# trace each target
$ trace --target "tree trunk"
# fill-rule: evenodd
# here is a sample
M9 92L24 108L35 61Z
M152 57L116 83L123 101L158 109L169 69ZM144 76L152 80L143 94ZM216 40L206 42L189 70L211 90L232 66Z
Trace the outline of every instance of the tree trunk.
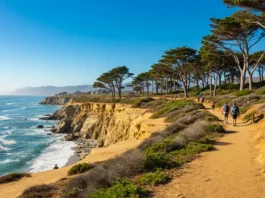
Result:
M209 71L210 77L209 75L210 79L210 96L212 96L212 74L211 70Z
M157 84L156 82L156 95L158 95L159 89L158 85Z
M244 88L245 74L246 73L245 70L241 70L240 73L240 90L241 92Z
M224 84L228 83L226 81L226 72L222 73L224 74Z
M166 95L168 95L168 78L166 78Z
M216 96L217 82L217 75L215 75L214 80L214 91L213 96Z
M249 78L249 90L252 90L253 89L252 85L253 79L253 72L252 74L249 70L248 72Z

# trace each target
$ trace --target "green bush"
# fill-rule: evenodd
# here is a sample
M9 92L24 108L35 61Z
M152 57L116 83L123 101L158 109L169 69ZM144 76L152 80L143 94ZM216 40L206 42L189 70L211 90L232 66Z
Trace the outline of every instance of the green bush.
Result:
M265 90L261 90L257 91L257 94L260 95L265 95Z
M152 173L147 173L141 176L137 179L137 184L142 185L149 185L154 186L158 184L164 184L168 182L170 178L168 174L158 169L158 170Z
M80 164L78 164L73 166L68 172L68 175L71 175L78 174L86 172L90 170L94 167L92 164L84 163Z
M185 146L185 148L178 150L175 151L170 154L177 155L188 155L197 154L199 153L208 151L213 149L213 145L210 143L205 143L204 140L205 142L204 138L202 142L192 142Z
M0 184L4 183L8 183L22 179L24 177L31 177L31 174L27 173L13 173L0 177Z
M127 179L125 179L115 183L112 187L104 189L101 189L92 194L87 197L90 198L135 198L144 197L149 193L148 191L143 189L136 185L134 183Z
M223 128L224 127L218 124L211 124L206 127L206 132L225 132L225 129Z
M250 90L246 89L244 90L238 91L236 92L236 96L243 96L248 95L252 92Z
M169 111L174 108L182 108L189 104L190 104L194 101L190 100L178 100L176 101L170 102L164 105L164 107L159 110L155 113L152 115L154 116L150 117L154 119L162 117L163 115Z
M150 153L146 154L144 161L144 168L148 171L154 171L160 168L164 169L168 169L173 168L179 166L179 164L175 161L174 160L170 154L165 152L153 152L155 153L148 152Z
M256 113L256 111L252 111L252 112L244 116L243 120L245 121L251 119L252 119L253 115L257 114Z
M144 103L147 103L153 101L154 101L154 99L149 97L150 98L144 98L139 100L139 99L133 103L132 108L137 108L142 107L140 106Z

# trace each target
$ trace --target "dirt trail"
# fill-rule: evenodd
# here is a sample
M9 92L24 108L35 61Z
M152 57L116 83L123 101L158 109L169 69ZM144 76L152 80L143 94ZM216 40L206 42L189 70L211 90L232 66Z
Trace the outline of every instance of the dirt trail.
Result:
M260 198L265 198L265 185L264 168L257 161L258 151L252 144L251 139L255 133L255 125L250 125L239 120L239 124L236 128L231 125L231 117L229 119L230 124L226 125L227 134L218 141L215 151L202 154L202 157L192 162L185 167L181 176L174 178L173 181L166 185L158 187L155 191L155 198L172 198L176 197L181 198ZM209 111L220 119L223 120L220 109L214 112L207 110ZM207 104L204 106L208 107L211 105Z

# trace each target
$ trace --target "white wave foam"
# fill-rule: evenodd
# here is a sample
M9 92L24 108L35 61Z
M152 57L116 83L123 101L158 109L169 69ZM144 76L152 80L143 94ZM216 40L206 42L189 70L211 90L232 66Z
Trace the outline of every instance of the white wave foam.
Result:
M68 158L74 155L74 150L71 149L77 145L73 142L69 142L60 140L57 140L56 142L52 144L44 150L42 154L34 160L32 161L31 166L28 170L33 173L38 172L49 170L51 170L54 166L56 163L59 167L63 167L68 161Z
M13 105L17 103L11 103L13 102L9 103L6 103L6 105Z
M4 164L12 162L15 162L19 160L15 160L7 159L6 160L0 161L0 164Z
M0 144L0 150L2 150L7 151L11 149L5 147Z
M7 116L0 116L0 120L10 120L11 118Z
M22 108L13 109L7 110L2 110L2 112L10 112L15 111L22 110L26 109L26 107L22 107Z
M1 142L5 145L9 145L16 144L16 141L14 140L6 140L5 137L7 136L0 136L0 142Z

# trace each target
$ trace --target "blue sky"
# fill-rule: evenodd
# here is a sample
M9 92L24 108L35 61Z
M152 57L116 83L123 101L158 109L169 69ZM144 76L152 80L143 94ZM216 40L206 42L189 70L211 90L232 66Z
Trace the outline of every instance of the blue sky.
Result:
M53 85L57 86L91 84L102 72L107 71L115 66L126 65L136 74L148 70L153 63L157 62L165 50L186 45L198 49L202 37L209 33L209 17L223 17L232 14L233 10L226 7L221 0L195 0L189 1L163 0L0 0L0 66L1 70L0 83L0 92L11 90L22 87L31 86Z

